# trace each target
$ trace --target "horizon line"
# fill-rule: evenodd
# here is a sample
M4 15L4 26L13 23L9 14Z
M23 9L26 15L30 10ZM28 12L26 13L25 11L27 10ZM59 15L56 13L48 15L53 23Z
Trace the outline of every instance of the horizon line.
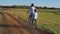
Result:
M37 7L47 7L51 8L52 7L56 8L60 8L60 7L48 6L40 6L34 5ZM14 5L17 6L31 6L29 5ZM15 6L13 5L0 5L1 6Z

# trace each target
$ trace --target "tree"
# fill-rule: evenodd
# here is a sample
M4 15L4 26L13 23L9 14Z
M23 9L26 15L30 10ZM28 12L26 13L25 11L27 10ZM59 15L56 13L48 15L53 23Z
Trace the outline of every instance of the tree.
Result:
M43 9L47 9L47 6L44 6Z
M1 8L2 8L1 4L0 7Z
M42 9L42 7L38 7L41 9Z

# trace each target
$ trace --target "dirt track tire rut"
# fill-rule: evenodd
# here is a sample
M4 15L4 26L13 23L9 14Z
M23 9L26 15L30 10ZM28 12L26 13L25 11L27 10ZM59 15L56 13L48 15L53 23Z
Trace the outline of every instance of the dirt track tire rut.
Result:
M3 29L2 33L3 32L2 34L42 34L42 32L36 29L37 30L31 29L28 27L27 26L27 25L24 20L20 19L17 19L13 16L8 13L4 12L1 12L3 16L4 23L5 23L4 27L2 27Z

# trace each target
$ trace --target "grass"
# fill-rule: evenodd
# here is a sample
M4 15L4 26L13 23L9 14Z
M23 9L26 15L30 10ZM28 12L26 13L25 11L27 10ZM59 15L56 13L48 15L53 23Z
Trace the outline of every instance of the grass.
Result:
M44 29L48 29L54 32L56 33L54 34L60 34L59 31L60 33L60 15L49 12L38 12L40 17L40 20L38 21L39 25L38 23L39 28Z
M37 18L38 24L38 28L43 30L47 30L46 29L50 31L50 30L56 34L60 34L60 12L56 12L59 10L43 10L37 9L38 15L38 20ZM27 9L11 9L5 10L7 9L3 10L1 8L1 11L4 11L13 15L17 18L20 17L26 20L29 14L30 13L26 13Z

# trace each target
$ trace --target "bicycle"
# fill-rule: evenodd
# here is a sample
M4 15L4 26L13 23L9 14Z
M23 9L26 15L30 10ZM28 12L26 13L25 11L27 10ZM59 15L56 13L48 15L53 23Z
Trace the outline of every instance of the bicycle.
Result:
M37 28L37 22L36 22L32 19L29 17L27 19L27 24L31 27L35 29Z

